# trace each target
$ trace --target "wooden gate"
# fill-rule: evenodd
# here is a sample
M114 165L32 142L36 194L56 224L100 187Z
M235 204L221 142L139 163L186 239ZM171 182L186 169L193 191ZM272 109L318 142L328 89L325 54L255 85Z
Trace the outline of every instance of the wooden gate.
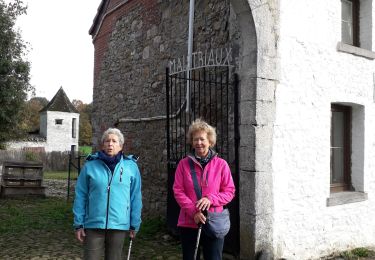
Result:
M187 143L186 136L190 123L197 118L201 118L216 128L217 134L217 143L214 149L220 156L227 161L231 169L233 178L236 186L236 195L234 200L228 205L231 215L231 229L225 240L224 251L235 255L239 255L239 169L238 152L239 140L238 117L238 79L237 74L231 73L229 67L224 67L211 66L191 70L190 73L185 71L171 74L167 68L166 73L167 119L167 133L168 185L167 219L169 229L173 232L177 233L177 222L179 211L179 206L175 200L173 194L173 186L175 170L178 163L191 149L190 144Z

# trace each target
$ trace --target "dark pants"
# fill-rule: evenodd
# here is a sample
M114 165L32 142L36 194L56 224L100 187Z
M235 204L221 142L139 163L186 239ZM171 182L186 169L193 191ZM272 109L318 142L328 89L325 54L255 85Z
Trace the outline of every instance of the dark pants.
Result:
M211 238L205 235L202 230L201 234L198 252L196 260L200 260L200 248L202 248L203 254L205 260L222 260L222 254L224 242L224 238L220 239ZM194 260L194 255L197 239L198 229L190 228L183 228L179 228L180 231L182 248L183 252L183 260Z
M105 260L120 260L121 258L124 241L127 232L120 230L108 230L106 231L102 229L85 229L86 236L84 242L84 260L97 260L101 259L104 251Z

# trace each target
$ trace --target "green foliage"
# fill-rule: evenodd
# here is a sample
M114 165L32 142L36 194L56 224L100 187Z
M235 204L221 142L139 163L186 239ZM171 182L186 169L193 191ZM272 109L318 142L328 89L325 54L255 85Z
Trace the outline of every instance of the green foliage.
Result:
M77 100L73 99L72 103L79 112L80 113L79 132L79 145L84 146L91 145L92 143L92 127L91 123L92 107L92 103L88 104L84 104L81 100Z
M31 151L26 151L25 154L26 161L40 161L40 157L39 154L36 153Z
M79 144L82 145L91 145L92 143L92 128L91 121L87 118L89 118L88 115L81 112L80 114L79 133Z
M0 142L0 150L5 150L6 149L6 145L5 144Z
M19 129L23 132L27 133L28 132L34 132L38 130L39 130L40 124L40 118L39 111L43 108L48 104L48 100L46 98L42 97L34 97L25 103L21 113L21 117L19 125Z
M149 218L146 222L142 223L139 234L143 236L151 236L155 235L160 232L165 231L165 221L160 217L157 217L153 218Z
M369 255L369 250L365 248L355 248L357 249L353 249L351 252L355 255L359 257L368 257Z
M23 199L12 199L0 200L0 215L2 220L0 223L0 234L8 232L18 232L29 228L34 229L72 228L72 223L73 223L71 211L72 204L63 199L51 198L42 199L44 198L25 198ZM148 237L154 236L161 232L165 232L165 223L161 217L146 219L142 224L139 236Z
M0 235L7 233L14 233L23 232L24 230L37 229L67 229L71 228L72 219L71 206L72 205L63 200L50 198L46 199L42 199L34 198L33 200L29 199L16 199L0 200L0 215L2 220L0 223Z
M26 8L21 0L15 0L8 4L5 3L4 0L0 0L0 91L0 102L1 106L0 115L0 144L21 134L18 129L17 124L22 109L27 98L28 93L35 89L29 84L30 78L29 74L30 70L30 63L24 60L25 54L27 50L27 46L22 39L20 32L15 29L15 23L18 16L26 13Z
M92 147L90 146L79 146L79 151L81 155L86 155L86 156L92 153Z
M45 171L44 174L44 179L48 179L63 180L67 180L68 178L68 172L66 171ZM70 178L73 180L77 179L78 175L78 174L77 170L73 169L72 169Z
M370 250L366 248L360 247L361 248L356 248L352 250L343 252L339 255L343 258L347 260L356 260L360 258L367 257L371 257L375 256L375 252Z

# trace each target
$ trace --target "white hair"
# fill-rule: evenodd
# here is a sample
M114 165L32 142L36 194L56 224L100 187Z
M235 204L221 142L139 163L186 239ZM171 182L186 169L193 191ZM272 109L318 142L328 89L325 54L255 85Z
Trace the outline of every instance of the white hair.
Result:
M101 144L104 144L104 142L110 134L113 134L117 136L119 140L119 144L122 146L124 143L124 137L120 130L116 128L108 128L103 134L101 140Z

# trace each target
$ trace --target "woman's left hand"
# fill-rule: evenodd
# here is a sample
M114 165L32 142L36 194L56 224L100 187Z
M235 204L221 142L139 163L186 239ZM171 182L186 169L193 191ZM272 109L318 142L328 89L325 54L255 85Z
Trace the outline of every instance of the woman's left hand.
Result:
M129 233L130 238L133 239L136 237L136 231L134 230L130 230Z
M201 212L197 212L196 214L195 212L194 219L195 223L199 225L200 223L205 224L206 220L206 219L205 215Z
M211 205L211 204L210 200L206 197L202 197L201 199L197 201L196 206L197 209L203 212L203 211L208 210L209 210L209 209Z

